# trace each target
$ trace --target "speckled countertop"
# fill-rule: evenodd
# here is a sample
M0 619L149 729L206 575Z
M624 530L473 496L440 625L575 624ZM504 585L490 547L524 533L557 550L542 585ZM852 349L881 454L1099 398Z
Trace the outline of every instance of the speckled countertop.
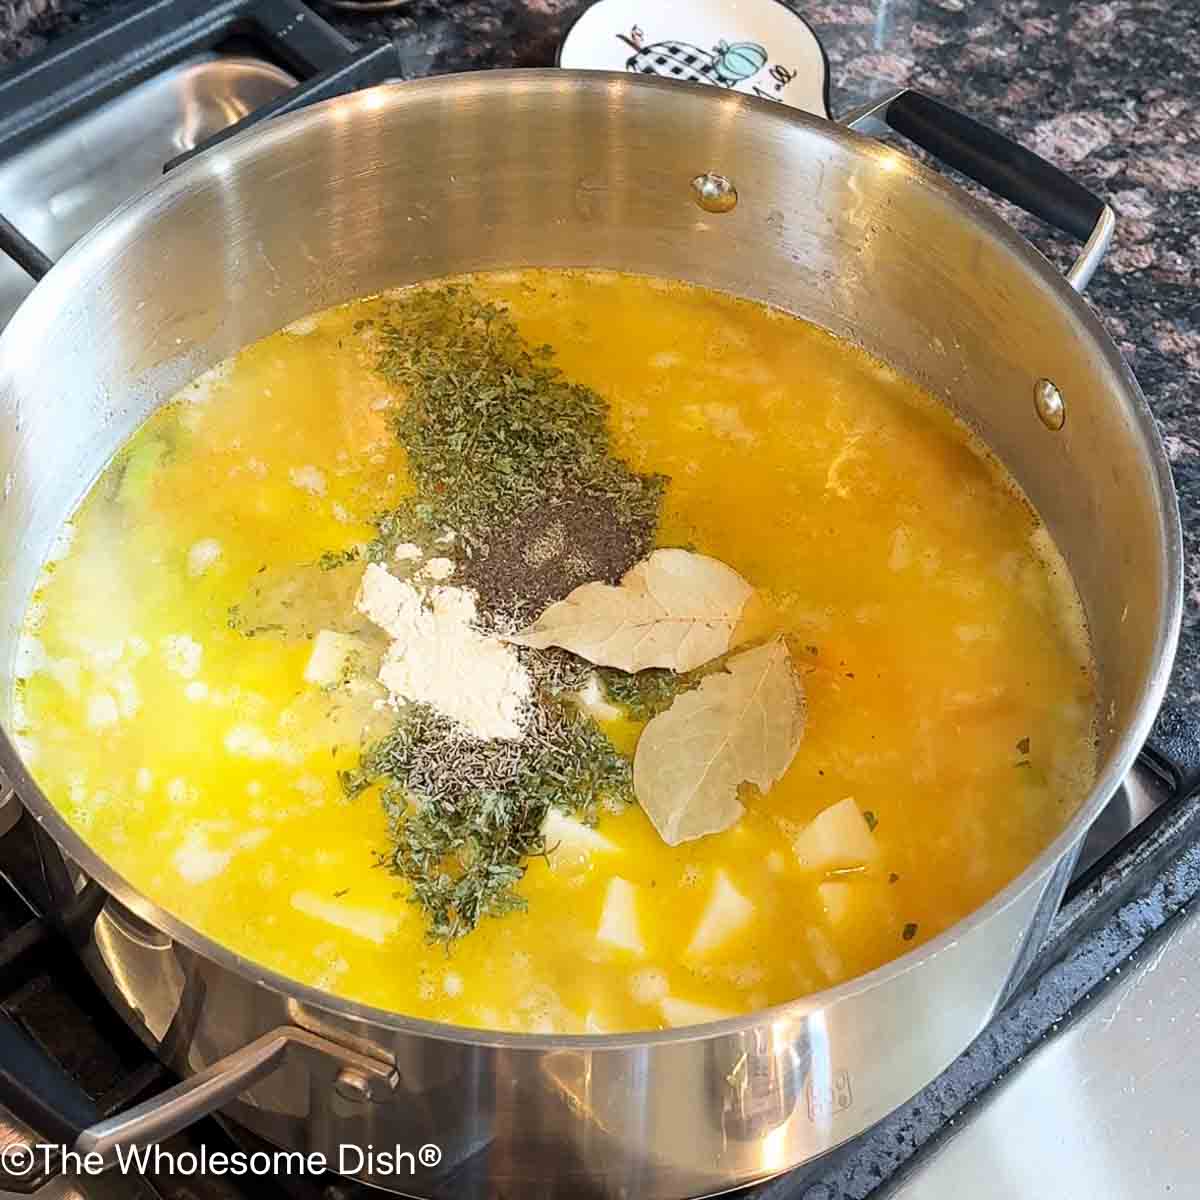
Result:
M1167 0L980 0L872 0L868 3L815 0L791 4L817 29L831 60L834 113L898 84L912 84L955 103L1055 161L1114 204L1118 218L1116 241L1087 295L1132 366L1160 423L1180 493L1187 554L1184 632L1167 706L1170 725L1191 730L1200 725L1200 413L1200 92L1200 9ZM415 0L378 17L336 12L315 4L352 39L393 37L401 49L405 73L413 76L477 68L549 65L562 36L589 0ZM117 9L113 0L0 0L0 63L34 52L46 40ZM1019 216L1016 223L1053 260L1066 263L1072 248Z

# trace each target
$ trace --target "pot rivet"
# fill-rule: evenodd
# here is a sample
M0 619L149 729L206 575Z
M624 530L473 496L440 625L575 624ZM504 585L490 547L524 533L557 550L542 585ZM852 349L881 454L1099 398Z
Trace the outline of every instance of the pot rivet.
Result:
M692 186L698 206L709 213L727 213L736 206L738 199L736 187L727 177L714 172L707 172L692 179Z
M368 1102L371 1098L371 1083L366 1074L360 1070L346 1066L339 1072L334 1081L334 1090L346 1100L357 1102Z
M1035 386L1035 408L1040 420L1051 432L1063 429L1066 417L1065 401L1055 384L1044 378L1038 380Z

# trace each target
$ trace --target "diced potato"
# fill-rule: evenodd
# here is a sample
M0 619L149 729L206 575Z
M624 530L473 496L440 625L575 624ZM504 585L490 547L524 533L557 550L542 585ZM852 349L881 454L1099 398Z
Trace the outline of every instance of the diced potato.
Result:
M637 918L637 888L622 877L614 877L609 883L606 893L597 934L598 940L618 948L640 955L646 953Z
M612 851L618 848L613 842L588 825L551 807L544 820L541 831L546 843L549 858L552 864L579 863L586 860L592 853Z
M703 956L715 949L747 924L753 916L755 906L736 889L723 870L718 870L708 902L686 951L689 957Z
M293 908L315 919L327 922L355 935L378 944L382 944L401 926L399 913L390 913L348 904L323 897L312 891L303 890L292 894L291 903Z
M270 567L255 576L247 593L231 613L233 627L250 636L272 636L289 639L314 637L323 628L355 633L369 630L369 623L355 609L354 602L363 574L362 563L353 562L327 570L316 564Z
M316 634L310 656L303 675L307 682L323 687L334 686L343 681L346 672L356 670L356 664L361 663L365 647L357 637L323 628Z
M793 842L793 850L802 868L817 871L868 865L876 861L879 854L879 846L859 806L852 797L848 797L824 810L797 835Z
M667 1023L673 1027L708 1023L726 1019L737 1014L728 1010L666 996L660 1003L660 1010Z
M354 679L345 687L328 692L313 688L304 690L280 715L278 722L279 740L302 757L318 751L327 752L332 747L342 747L356 751L389 731L395 723L395 712L386 706L376 707L386 694L381 686L368 679Z

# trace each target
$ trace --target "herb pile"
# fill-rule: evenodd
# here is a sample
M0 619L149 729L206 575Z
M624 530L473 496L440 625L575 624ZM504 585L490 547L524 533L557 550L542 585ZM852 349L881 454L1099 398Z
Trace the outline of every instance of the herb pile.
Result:
M365 553L373 561L390 562L401 542L442 553L450 543L457 561L455 584L472 588L486 619L499 628L515 628L584 581L618 579L651 548L666 479L637 473L613 454L608 435L606 403L598 393L569 380L552 364L552 350L527 346L504 308L482 301L465 285L411 290L390 301L371 331L380 348L377 368L401 397L392 430L405 450L414 493L376 519L377 534ZM592 667L562 649L518 651L535 684L534 699L522 739L481 741L429 706L411 704L402 709L392 732L366 749L358 768L342 775L345 791L352 796L379 784L393 839L382 861L409 884L409 897L427 916L429 940L448 943L472 931L481 919L524 907L516 888L529 858L547 852L541 825L552 806L590 821L599 805L619 806L633 799L631 764L568 695L584 683ZM664 679L617 682L637 716L657 710L669 687ZM330 554L327 568L339 566L344 556Z
M366 748L357 768L341 776L348 796L379 786L392 842L382 861L408 884L408 898L425 912L428 939L448 944L472 931L482 919L525 907L517 888L529 858L547 853L544 824L552 808L591 821L601 805L615 809L637 799L668 845L726 829L743 813L737 790L747 781L765 789L788 768L803 728L803 695L783 639L730 655L752 586L725 563L686 549L651 549L666 480L635 472L612 452L604 399L554 368L549 347L529 348L503 307L482 301L466 286L412 290L389 302L371 330L379 349L378 369L400 396L392 429L405 450L414 493L380 517L367 557L377 563L394 561L403 542L405 562L454 554L453 583L418 603L439 603L452 588L464 590L488 654L517 655L527 682L520 735L483 739L402 685L388 690L401 707L393 730ZM647 726L632 762L612 745L577 694L594 672L608 697ZM319 565L335 575L345 556L331 555Z

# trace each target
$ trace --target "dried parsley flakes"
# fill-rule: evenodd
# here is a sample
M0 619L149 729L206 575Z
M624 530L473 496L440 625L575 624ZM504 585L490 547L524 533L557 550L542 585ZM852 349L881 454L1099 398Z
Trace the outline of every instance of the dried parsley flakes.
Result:
M607 423L608 405L596 391L567 379L551 362L551 347L529 347L504 308L481 300L466 285L413 289L390 301L375 330L381 347L377 368L404 397L393 419L393 430L406 451L416 495L379 519L379 536L370 553L381 559L403 539L426 545L432 533L451 529L479 552L520 517L540 506L567 500L585 500L613 511L621 524L644 531L655 527L665 482L662 476L638 474L612 453Z

